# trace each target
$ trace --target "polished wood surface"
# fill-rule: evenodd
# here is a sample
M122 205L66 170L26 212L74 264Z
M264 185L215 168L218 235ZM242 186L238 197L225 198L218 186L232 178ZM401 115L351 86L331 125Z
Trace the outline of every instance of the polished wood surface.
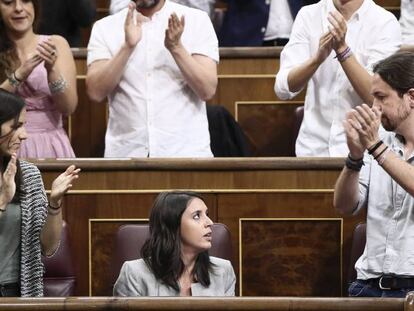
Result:
M67 310L79 311L86 310L102 311L105 310L181 310L213 310L217 311L226 310L244 310L303 311L401 311L412 309L404 309L405 298L383 298L379 299L371 298L268 298L261 297L247 298L220 298L216 297L206 298L191 297L187 298L121 298L107 297L81 298L73 297L71 298L2 298L0 304L1 310L5 311L32 310L54 311Z

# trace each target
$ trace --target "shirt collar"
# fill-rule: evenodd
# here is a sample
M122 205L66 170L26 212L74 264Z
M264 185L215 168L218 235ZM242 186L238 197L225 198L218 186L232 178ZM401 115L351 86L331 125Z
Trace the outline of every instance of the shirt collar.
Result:
M362 4L359 9L355 12L354 13L349 20L350 21L354 19L358 20L359 21L369 9L369 7L373 4L373 0L364 0ZM329 0L327 1L326 10L326 17L328 13L334 10L337 10L334 4L333 0Z

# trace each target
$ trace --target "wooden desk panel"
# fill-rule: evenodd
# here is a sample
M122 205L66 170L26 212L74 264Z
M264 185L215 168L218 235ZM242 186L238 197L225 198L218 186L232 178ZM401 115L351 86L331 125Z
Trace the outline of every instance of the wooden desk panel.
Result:
M337 247L342 250L342 255L328 267L319 262L314 262L314 269L322 274L329 273L337 280L342 280L334 288L334 293L339 295L341 286L345 290L351 237L355 224L364 220L364 215L354 218L342 218L332 207L334 182L343 166L343 158L254 158L252 159L137 159L126 161L113 160L35 161L42 172L46 187L50 188L51 181L69 164L74 163L82 168L81 176L65 199L64 217L71 229L71 236L75 261L77 280L77 288L76 295L108 295L106 272L110 264L111 222L123 222L127 219L138 219L147 218L154 198L160 191L174 189L190 189L198 191L205 195L214 221L226 224L230 229L232 236L234 255L233 263L238 276L240 257L245 246L252 253L255 243L245 242L239 243L240 219L261 219L269 225L274 225L284 218L298 218L298 226L304 225L311 219L341 219L343 240L334 239L330 247ZM319 295L332 296L332 291L319 292L292 276L292 285L296 290L289 295ZM245 259L243 263L248 274L243 274L243 279L248 280L254 277L254 267L257 263ZM278 274L274 267L263 267L265 274L272 275L277 279ZM295 253L295 249L291 249L293 258L283 264L301 260L301 256ZM269 294L268 290L257 286L255 295ZM291 235L291 241L301 241L300 232ZM88 228L91 221L93 234L89 239ZM268 226L259 226L264 233ZM333 268L341 273L332 274ZM266 237L261 236L260 240L266 241ZM273 295L279 295L276 288ZM247 290L249 284L243 283ZM90 272L93 279L88 278Z
M172 311L187 310L238 311L244 311L248 310L255 311L328 311L409 311L413 310L412 303L414 295L410 294L405 299L401 298L297 298L288 297L280 298L254 297L250 298L220 297L181 297L177 298L167 297L158 298L154 297L125 298L103 297L83 298L79 297L65 298L2 298L1 305L1 309L5 311L18 311L22 310L27 311L37 310L48 311L63 311L69 310L86 311L90 310L99 311L113 310L126 311L153 311L157 310Z

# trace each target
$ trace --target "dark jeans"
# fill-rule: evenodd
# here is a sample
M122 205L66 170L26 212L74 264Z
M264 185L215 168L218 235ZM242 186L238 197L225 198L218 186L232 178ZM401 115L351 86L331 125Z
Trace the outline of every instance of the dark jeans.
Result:
M14 283L10 284L5 284L1 285L0 283L0 297L20 297L20 285L17 283Z
M364 280L357 280L349 285L348 292L349 297L375 297L392 298L390 297L399 298L405 298L406 294L414 289L414 288L407 288L395 290L381 290L378 286L372 285L368 282Z

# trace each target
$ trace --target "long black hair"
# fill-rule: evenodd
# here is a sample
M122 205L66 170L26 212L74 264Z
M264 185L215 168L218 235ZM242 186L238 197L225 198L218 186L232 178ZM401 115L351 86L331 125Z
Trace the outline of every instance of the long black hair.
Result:
M14 120L14 124L13 128L15 128L19 121L19 117L21 112L25 106L25 102L21 98L14 94L0 88L0 139L3 139L14 134L14 129L6 133L1 132L1 127L6 121ZM19 162L17 160L17 171L15 176L16 188L16 193L12 201L18 203L21 191L20 187L21 183L21 174ZM10 160L10 155L0 154L0 170L1 174L3 174Z
M17 54L16 47L15 43L8 37L6 27L0 15L0 80L2 81L9 76L20 66L20 62ZM34 16L33 29L36 30L37 28L38 21L40 18L40 7L39 0L29 0L32 2L34 9Z
M178 291L180 290L178 281L183 272L185 267L181 257L181 245L180 226L182 216L190 201L196 198L203 200L199 194L192 192L175 191L159 193L155 201L150 216L149 224L150 236L145 243L141 250L142 257L157 279L166 285ZM193 273L195 279L202 285L206 287L210 285L209 271L211 267L208 251L204 251L197 256Z

